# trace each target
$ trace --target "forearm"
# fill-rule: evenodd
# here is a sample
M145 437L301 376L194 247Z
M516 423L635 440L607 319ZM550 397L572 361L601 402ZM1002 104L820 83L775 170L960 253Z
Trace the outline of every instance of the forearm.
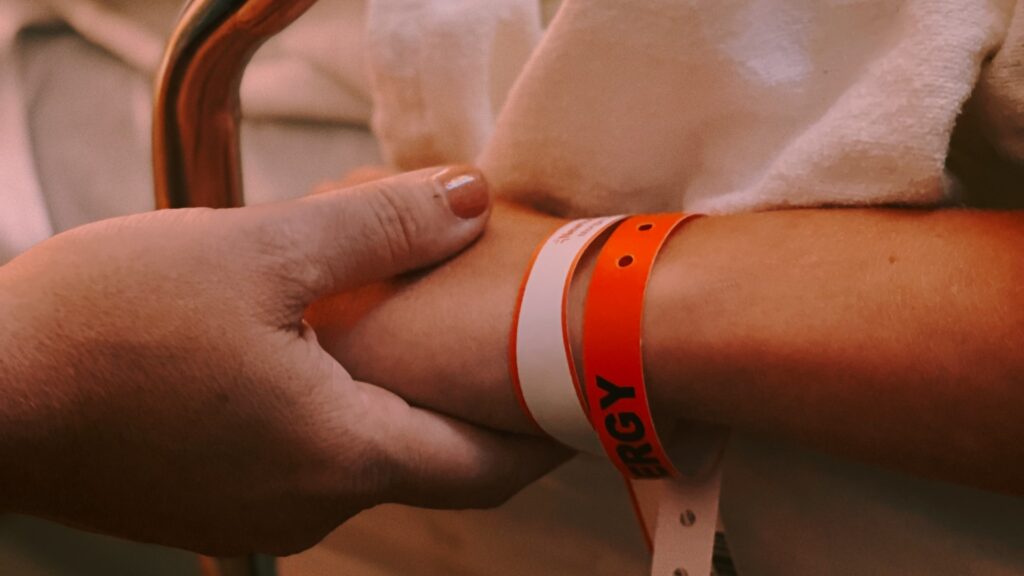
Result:
M17 392L14 387L14 382L20 377L16 375L18 361L12 350L14 344L8 321L10 307L6 295L0 290L0 317L4 318L4 322L0 324L0 346L3 350L0 354L0 515L14 509L14 491L15 485L13 468L18 465L15 461L15 453L13 428L15 419L15 396ZM0 276L4 268L0 267Z
M709 218L690 223L669 241L655 268L649 288L644 329L645 365L655 402L682 418L709 420L739 429L775 435L894 468L1003 491L1024 492L1024 260L1024 213L809 210Z
M0 317L3 321L0 325L0 418L0 514L21 509L24 505L27 479L31 476L26 469L30 464L25 457L40 424L34 416L39 406L46 403L45 398L33 398L30 392L32 388L31 379L32 367L44 352L31 346L34 331L27 321L33 313L10 280L11 265L0 267Z
M57 489L64 469L53 463L89 457L74 448L77 438L73 431L78 424L72 414L81 400L70 394L63 394L61 384L81 377L82 362L89 360L68 352L69 330L63 320L62 299L42 289L30 277L56 277L60 272L42 270L22 257L0 267L0 380L0 512L40 513L63 496Z

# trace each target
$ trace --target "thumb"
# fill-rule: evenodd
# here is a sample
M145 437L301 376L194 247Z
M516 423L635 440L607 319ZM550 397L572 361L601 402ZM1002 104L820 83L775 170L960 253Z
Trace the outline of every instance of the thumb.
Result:
M467 247L483 230L489 210L489 192L485 177L476 169L465 165L420 170L274 205L261 206L249 213L261 222L255 228L261 235L272 234L276 237L271 244L285 262L285 271L301 293L296 295L306 304L326 294L344 291L443 261Z

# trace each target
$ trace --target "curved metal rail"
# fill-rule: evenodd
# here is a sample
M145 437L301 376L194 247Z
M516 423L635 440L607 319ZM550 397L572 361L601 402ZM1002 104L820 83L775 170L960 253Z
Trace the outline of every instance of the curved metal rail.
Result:
M244 201L239 144L240 103L239 88L244 71L254 53L267 40L285 28L305 12L317 0L189 0L181 14L168 43L155 87L153 126L153 162L157 208L209 207L218 208L241 206ZM218 576L272 576L275 572L273 558L255 557L203 561L203 571Z
M156 84L153 125L153 164L158 208L203 207L231 207L243 205L243 192L239 149L240 85L243 73L252 56L264 42L285 28L305 12L317 0L190 0L183 10L168 43Z

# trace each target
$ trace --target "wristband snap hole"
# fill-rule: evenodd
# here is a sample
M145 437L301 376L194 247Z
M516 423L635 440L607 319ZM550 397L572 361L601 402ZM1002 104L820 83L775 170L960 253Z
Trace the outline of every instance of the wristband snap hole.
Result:
M680 515L680 522L683 526L688 527L692 526L696 521L696 517L695 513L691 510L687 510Z
M652 229L653 229L654 225L650 223L646 223L639 225L637 229L640 231L648 231Z
M634 257L630 255L625 255L618 260L618 267L623 268L630 266L634 261Z

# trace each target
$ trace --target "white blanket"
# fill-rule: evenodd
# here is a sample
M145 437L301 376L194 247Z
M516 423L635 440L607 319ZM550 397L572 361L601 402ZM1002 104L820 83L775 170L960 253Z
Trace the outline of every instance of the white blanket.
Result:
M985 60L994 54L1005 36L1015 4L1012 0L754 0L744 2L568 0L509 93L508 71L523 68L527 45L539 37L541 24L537 1L520 0L480 3L467 0L438 0L426 6L411 0L381 0L370 5L371 48L376 94L375 128L391 158L402 167L480 159L502 192L566 215L621 211L686 209L720 213L792 206L944 203L955 193L943 170L955 119L977 83Z

